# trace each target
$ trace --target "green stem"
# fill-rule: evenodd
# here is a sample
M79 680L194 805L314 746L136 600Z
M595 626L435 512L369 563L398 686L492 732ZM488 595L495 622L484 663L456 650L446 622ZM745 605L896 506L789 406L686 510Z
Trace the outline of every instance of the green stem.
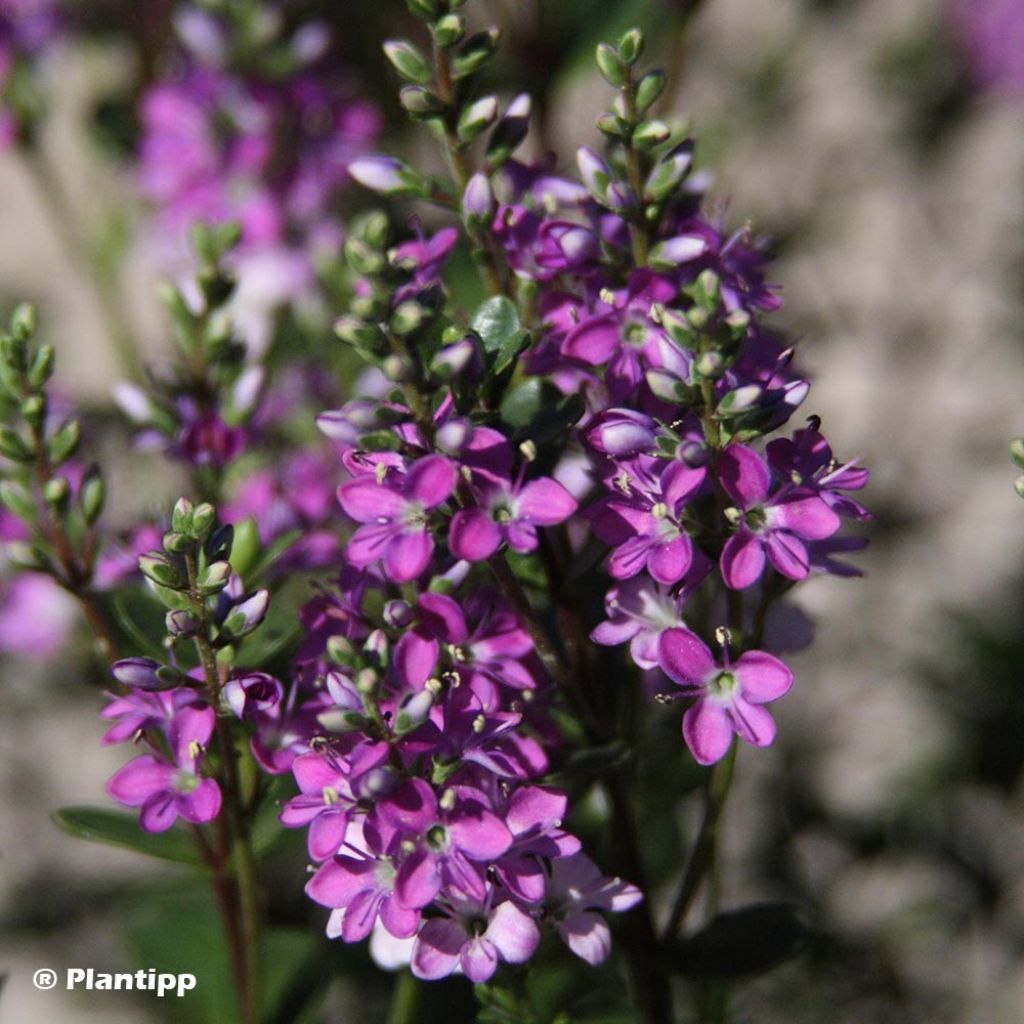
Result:
M718 828L733 776L736 753L735 739L724 758L716 764L709 775L706 793L705 810L701 828L663 933L663 941L670 942L678 932L684 922L692 903L709 871L713 870L716 858Z
M634 147L631 135L625 146L627 180L636 197L638 205L638 214L631 220L630 227L631 243L634 262L638 267L644 266L647 261L649 246L648 232L643 217L644 180L641 153ZM629 67L627 79L621 90L626 112L626 119L634 129L639 121L636 104L635 87L632 68Z
M215 734L221 763L229 848L223 852L229 855L234 874L234 892L228 901L219 890L220 881L215 877L214 882L219 896L227 942L232 955L238 1002L240 1024L257 1024L260 1016L261 996L260 937L258 882L243 793L238 770L238 755L229 721L217 714ZM209 640L210 624L207 603L198 588L198 569L195 556L189 552L185 557L192 609L200 625L195 641L211 705L217 710L221 685L215 654Z
M110 280L98 268L82 236L79 224L57 172L39 145L33 145L21 149L37 187L37 191L50 218L72 261L91 288L110 343L115 351L122 374L136 378L141 371L141 360L135 344L135 334L122 310L122 298L116 283Z
M419 1002L420 986L416 978L409 971L403 971L399 976L394 987L386 1024L415 1024Z

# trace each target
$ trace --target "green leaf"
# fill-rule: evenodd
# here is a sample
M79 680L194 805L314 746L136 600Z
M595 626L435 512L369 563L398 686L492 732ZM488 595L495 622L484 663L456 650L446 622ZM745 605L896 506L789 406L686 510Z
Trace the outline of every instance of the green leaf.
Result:
M56 825L69 834L90 841L126 848L145 855L188 865L198 865L202 863L194 844L183 830L176 827L162 833L150 834L140 829L136 814L89 807L69 807L56 810L51 817Z
M751 905L717 915L706 927L690 938L676 945L672 953L676 972L690 977L707 978L731 978L765 971L800 953L810 933L790 904L779 902L766 902Z
M546 399L546 391L541 380L537 378L532 378L510 391L501 402L500 413L502 420L511 427L518 428L525 426L539 413Z
M486 353L498 353L508 345L510 339L523 331L515 305L505 296L496 296L487 300L478 308L471 322L471 327L479 337Z

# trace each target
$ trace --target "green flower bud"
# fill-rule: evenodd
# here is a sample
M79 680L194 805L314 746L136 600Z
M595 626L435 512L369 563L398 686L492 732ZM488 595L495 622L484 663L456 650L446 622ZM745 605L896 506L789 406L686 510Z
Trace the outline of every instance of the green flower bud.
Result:
M162 555L154 553L139 558L139 568L144 576L160 586L173 590L183 590L186 584L174 566Z
M75 419L69 419L61 426L49 441L48 446L49 459L54 466L58 466L62 464L74 454L77 449L81 439L80 423Z
M621 37L618 46L618 55L624 64L631 66L637 61L643 52L645 41L641 30L637 28L632 28Z
M35 457L32 449L15 430L7 427L0 427L0 455L13 461L23 463L31 463Z
M90 526L97 521L102 511L105 501L105 482L98 467L93 465L84 476L79 492L78 500L79 506L86 524Z
M400 90L399 100L404 109L412 116L416 118L428 118L440 116L444 112L445 106L433 92L421 86L405 86Z
M637 83L635 93L635 101L638 114L644 114L658 98L661 94L666 84L666 73L660 69L654 69L641 77Z
M620 88L624 86L627 80L627 70L615 48L609 44L602 42L596 48L596 61L599 71L608 83L615 88Z
M0 484L0 501L9 511L20 519L30 524L34 523L37 517L38 511L36 504L29 490L22 484L13 480L2 480Z
M1018 468L1024 470L1024 438L1017 438L1010 442L1010 455L1011 459Z
M261 553L262 547L257 524L254 518L248 517L235 525L229 560L235 573L243 577L254 567Z
M438 20L433 27L433 36L437 45L443 49L447 49L457 44L464 38L465 30L465 24L463 18L456 14L447 14Z
M11 319L11 332L15 341L27 341L35 334L37 327L37 321L35 309L31 304L23 303L16 308Z
M477 33L470 37L462 47L460 52L454 59L452 63L452 76L457 80L468 76L481 68L491 59L495 52L500 38L500 29L492 28L483 32Z
M28 381L30 386L37 389L43 387L51 377L55 366L55 351L51 345L42 345L31 363L27 373Z
M427 84L432 80L433 72L430 63L417 47L405 40L388 40L383 45L383 49L386 56L401 77L407 81L421 85Z
M171 526L174 531L187 534L191 533L194 508L193 504L186 497L182 497L175 503L171 517Z
M495 96L487 96L476 101L464 109L458 121L457 134L461 142L468 144L475 140L480 134L497 121L499 106Z
M671 129L664 121L653 120L655 121L642 122L633 133L632 140L634 146L639 149L648 151L663 143L671 137Z

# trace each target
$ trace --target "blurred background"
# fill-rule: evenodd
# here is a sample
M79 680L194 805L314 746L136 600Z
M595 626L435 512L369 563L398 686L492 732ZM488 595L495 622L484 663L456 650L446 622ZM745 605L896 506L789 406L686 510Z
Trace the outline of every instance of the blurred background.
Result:
M794 659L797 685L778 710L780 740L767 752L743 750L724 829L723 903L773 897L792 899L810 915L813 935L802 957L738 990L734 1019L795 1024L1019 1024L1024 1018L1024 506L1013 490L1007 440L1024 432L1024 0L529 0L480 0L477 19L502 23L508 36L499 86L535 94L537 151L591 141L605 96L592 65L593 45L635 23L649 35L648 59L668 68L671 94L662 106L692 120L699 160L731 225L770 238L785 305L774 321L797 341L814 383L806 414L817 413L843 457L861 456L874 475L865 502L876 513L862 581L819 577L800 590L797 601L813 622L814 644ZM170 2L99 0L72 6L74 25L37 67L50 105L38 141L57 180L41 190L37 170L16 147L0 152L0 313L31 299L58 354L58 382L67 396L93 410L106 462L116 468L111 513L123 524L174 495L173 479L138 480L140 462L106 421L111 386L122 374L111 332L126 332L149 355L159 354L167 332L154 287L165 267L154 251L131 157L139 141L135 105L145 83L161 73ZM146 1024L158 1011L121 995L36 994L27 980L37 967L85 964L122 970L126 952L148 963L161 949L136 895L179 900L183 916L198 912L174 893L173 874L58 833L48 817L60 805L98 802L121 753L98 747L97 689L83 684L74 645L42 663L30 657L36 635L66 628L75 610L54 598L45 622L17 614L22 596L5 592L0 642L0 963L12 976L0 1004L0 1020ZM378 43L403 29L400 3L321 2L360 94L379 105L389 141L406 132ZM372 992L354 1009L339 990L330 997L346 1021L383 1019Z

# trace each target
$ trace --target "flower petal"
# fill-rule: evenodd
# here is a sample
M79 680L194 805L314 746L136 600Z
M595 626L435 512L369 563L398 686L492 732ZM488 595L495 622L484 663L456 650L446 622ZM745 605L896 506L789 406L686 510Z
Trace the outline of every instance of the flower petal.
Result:
M458 922L447 918L433 918L424 923L418 934L411 961L411 971L416 977L426 980L435 980L450 975L458 964L463 945L468 941L466 934Z
M761 704L777 699L785 694L791 687L793 680L792 672L780 659L763 651L753 650L745 653L734 663L733 670L740 683L740 688L743 699L752 703Z
M809 574L809 556L807 548L803 541L794 534L779 530L768 534L765 541L766 552L771 565L781 574L791 579L798 580L803 579Z
M406 497L420 502L425 508L430 509L444 502L453 491L456 480L456 470L452 463L443 456L435 455L419 459L410 469L405 478L403 490Z
M170 790L173 771L172 767L150 755L142 755L125 764L107 783L105 788L108 795L118 802L126 806L141 806L155 794L162 791Z
M771 479L769 468L763 459L748 447L735 443L727 446L721 454L719 460L719 472L722 485L729 496L740 507L746 509L763 503L767 497Z
M737 734L746 742L755 746L764 747L772 743L776 734L776 725L770 713L762 707L737 698L727 712Z
M680 686L691 688L702 688L705 679L716 667L714 659L707 645L695 634L685 628L677 627L663 631L659 643L659 664L669 677Z
M520 492L517 500L518 516L535 524L543 526L554 525L562 522L574 514L578 506L576 501L561 484L551 478L541 478L528 483Z
M434 543L430 534L424 529L397 533L384 554L384 566L386 571L395 582L403 583L414 579L421 574L429 562L434 549Z
M490 557L498 548L501 542L501 532L497 524L482 508L471 508L458 511L452 519L449 536L449 546L453 555L457 558L472 562L482 561Z
M721 555L720 567L723 579L728 587L735 590L740 590L750 586L758 580L763 572L765 563L764 543L762 538L742 527L727 540Z
M486 937L494 944L504 961L510 963L522 963L529 959L536 950L540 940L540 933L536 923L531 917L509 900L499 906L493 913L485 933Z
M609 360L621 344L618 316L610 314L590 318L571 331L562 344L563 354L591 365L599 365Z
M652 577L658 582L665 584L675 583L684 576L690 566L692 555L692 546L688 536L683 534L672 541L652 546L647 562L648 569Z
M406 500L399 494L383 483L379 483L372 477L364 476L343 483L338 489L337 495L342 508L349 517L360 523L369 523L394 520L398 517L405 506Z
M840 516L818 495L796 495L779 502L769 508L769 522L774 527L781 527L803 538L814 540L824 539L835 533L841 526Z
M703 765L710 765L720 760L728 750L732 739L733 729L732 722L725 709L720 703L705 699L700 699L684 714L682 727L684 739L697 762Z

